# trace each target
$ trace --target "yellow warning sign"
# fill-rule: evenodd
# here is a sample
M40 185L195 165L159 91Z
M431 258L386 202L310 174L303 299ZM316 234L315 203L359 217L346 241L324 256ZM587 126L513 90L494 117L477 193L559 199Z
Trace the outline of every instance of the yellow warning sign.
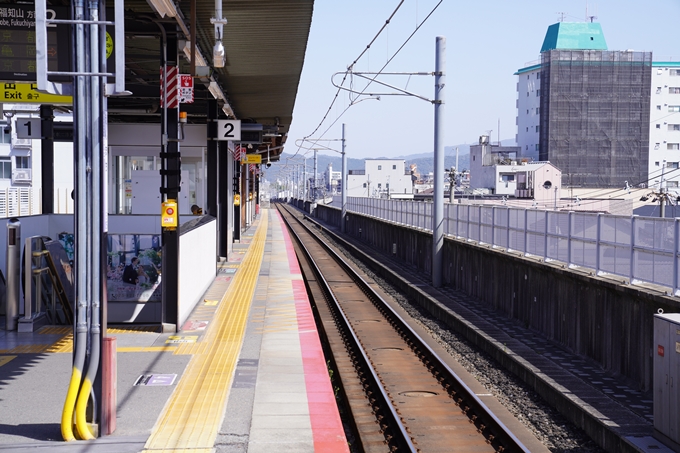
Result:
M0 103L31 103L50 104L71 105L73 102L72 96L66 96L43 93L38 91L36 83L4 82L0 84Z
M247 154L242 162L242 164L261 164L261 159L262 159L261 155L257 154Z

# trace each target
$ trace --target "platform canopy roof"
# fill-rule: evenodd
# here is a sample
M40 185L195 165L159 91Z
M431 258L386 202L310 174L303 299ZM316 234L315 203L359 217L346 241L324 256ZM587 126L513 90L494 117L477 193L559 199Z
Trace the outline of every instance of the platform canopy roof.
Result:
M195 43L197 52L203 58L195 57L196 70L194 74L195 100L193 104L181 104L181 110L187 112L189 123L206 122L208 99L215 99L216 87L223 93L224 99L219 99L220 113L224 119L229 114L245 123L262 125L266 139L260 148L282 146L290 125L312 19L314 0L221 0L223 17L227 22L223 27L222 41L225 52L224 67L214 67L213 48L216 42L215 26L210 20L216 17L216 0L125 0L125 53L126 90L132 93L127 96L109 97L109 122L161 122L160 95L160 75L162 40L163 33L169 42L177 41L177 46L168 46L168 58L174 58L173 49L179 56L179 73L191 75L191 43ZM70 6L70 0L48 0L48 6ZM108 0L107 7L114 8L113 0ZM195 39L190 35L195 21ZM176 13L166 14L174 8ZM281 153L280 148L272 157ZM163 16L159 11L166 10Z

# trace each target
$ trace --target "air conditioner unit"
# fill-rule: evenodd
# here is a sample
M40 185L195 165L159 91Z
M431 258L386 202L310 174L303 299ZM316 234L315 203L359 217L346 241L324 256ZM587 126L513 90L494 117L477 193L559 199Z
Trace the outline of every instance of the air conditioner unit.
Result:
M30 139L23 139L17 138L15 134L12 134L12 142L11 144L13 148L17 148L30 149L32 148L32 140Z
M22 169L14 169L12 172L12 181L17 183L24 182L32 182L32 170L30 169L20 168Z

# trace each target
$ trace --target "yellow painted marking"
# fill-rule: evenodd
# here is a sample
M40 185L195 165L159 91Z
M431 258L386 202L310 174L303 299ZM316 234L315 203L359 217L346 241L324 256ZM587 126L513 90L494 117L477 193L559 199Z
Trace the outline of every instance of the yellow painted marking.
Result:
M124 326L126 327L112 328L107 328L107 333L112 334L139 333L160 333L160 326Z
M24 354L36 353L34 354L46 352L51 345L47 344L35 344L31 345L23 345L17 346L7 351L13 354L19 354L26 353Z
M49 346L45 352L52 353L69 353L73 352L73 335L72 333L63 337L59 340L53 344Z
M198 338L198 336L169 336L165 343L168 344L195 343Z
M177 346L153 346L151 347L118 347L116 352L166 352L164 351L170 352L174 352L177 348Z
M6 364L12 360L13 359L17 357L16 355L11 355L13 356L0 356L0 366L2 366Z
M206 306L216 306L218 303L218 301L216 300L206 300L205 303Z
M73 327L59 327L49 326L45 326L41 328L35 333L42 334L60 334L65 335L70 333L73 331Z
M212 449L223 418L237 360L242 344L252 297L256 286L266 239L267 225L266 214L257 229L256 237L244 260L243 269L230 284L216 312L216 318L204 335L201 352L197 352L191 359L184 374L166 405L145 445L145 452L156 453L160 450L176 453L185 449L194 453L203 449Z

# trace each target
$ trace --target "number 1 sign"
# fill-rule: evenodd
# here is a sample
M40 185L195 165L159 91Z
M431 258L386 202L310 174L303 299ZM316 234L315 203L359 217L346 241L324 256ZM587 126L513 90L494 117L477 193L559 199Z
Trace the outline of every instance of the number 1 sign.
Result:
M241 120L217 120L218 127L216 140L221 141L227 140L228 141L241 141Z

